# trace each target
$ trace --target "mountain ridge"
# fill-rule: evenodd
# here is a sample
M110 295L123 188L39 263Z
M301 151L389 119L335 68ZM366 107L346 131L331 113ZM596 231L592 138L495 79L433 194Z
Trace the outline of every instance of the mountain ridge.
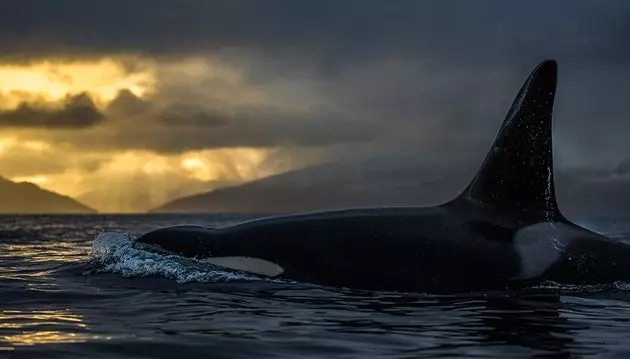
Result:
M30 182L14 182L4 177L0 176L0 214L93 214L98 212L96 210L68 196L44 189Z
M330 163L287 172L239 185L179 198L152 209L148 213L202 213L221 212L244 213L272 213L305 212L334 209L388 206L416 206L435 205L452 199L462 191L477 170L470 162L452 166L407 164L399 161L375 167L358 164ZM556 188L560 208L569 215L579 215L585 213L609 213L619 211L630 211L630 201L623 200L630 197L630 171L626 168L630 161L626 160L613 168L606 169L572 168L556 170Z

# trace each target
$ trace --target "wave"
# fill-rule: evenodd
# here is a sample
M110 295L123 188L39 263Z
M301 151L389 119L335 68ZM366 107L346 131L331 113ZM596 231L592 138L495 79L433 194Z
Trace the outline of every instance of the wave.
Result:
M556 291L560 294L567 295L585 293L583 294L592 293L597 293L607 291L611 291L630 292L630 283L628 282L618 281L610 283L592 284L587 285L583 284L566 284L550 281L546 281L542 283L531 287L531 289L550 290Z
M97 236L93 243L90 253L89 265L98 272L118 273L124 277L139 277L158 276L175 280L179 283L200 282L261 281L261 278L237 272L230 272L220 267L198 261L194 259L173 255L158 254L139 249L134 246L136 238L129 234L114 232L106 232Z

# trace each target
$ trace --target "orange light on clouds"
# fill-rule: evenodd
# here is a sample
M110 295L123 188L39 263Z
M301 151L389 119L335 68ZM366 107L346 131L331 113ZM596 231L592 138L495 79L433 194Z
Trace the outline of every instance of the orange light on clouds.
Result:
M171 170L171 166L168 160L162 157L158 156L153 156L144 164L140 167L143 172L150 175L153 174L162 174L167 172Z
M182 167L186 168L187 169L195 169L204 168L205 166L203 162L199 159L197 158L187 158L189 159L184 159L181 163Z
M266 170L260 166L270 154L273 151L269 149L247 148L227 148L221 149L198 151L191 152L181 155L180 165L191 177L200 181L227 180L233 180L248 181L274 174L272 170Z
M248 148L227 148L188 152L177 154L160 154L149 151L128 151L116 153L101 153L99 168L85 170L70 166L61 173L38 174L27 176L10 176L9 179L16 182L31 182L45 189L86 201L85 203L101 211L110 212L133 212L147 210L173 199L173 194L186 195L212 190L219 183L242 183L271 175L289 169L280 167L264 168L263 163L273 151L268 149ZM142 196L144 205L138 202L130 203L134 195ZM83 196L89 192L96 192L87 199ZM16 144L12 149L21 149L20 144ZM30 145L39 148L36 142Z
M51 148L51 144L41 141L22 141L20 145L25 148L32 151L40 152L45 151Z
M34 184L41 185L46 184L49 180L46 176L40 175L36 176L15 177L11 178L12 181L17 182L29 182Z
M17 182L31 182L45 189L74 198L100 211L109 212L129 212L144 211L180 196L209 191L217 187L250 181L291 169L275 162L271 168L266 160L275 153L273 148L223 148L163 154L157 150L128 150L116 147L116 141L112 141L112 148L82 148L81 141L72 142L90 132L112 137L125 130L125 126L142 126L118 114L112 114L111 120L98 127L78 130L67 129L55 130L64 133L64 141L56 141L49 129L37 127L11 128L0 127L0 175ZM201 55L182 59L156 60L139 57L105 57L98 59L74 60L52 59L26 63L0 63L0 111L14 109L24 102L39 106L63 106L67 97L86 92L93 100L96 106L103 110L123 90L128 90L138 97L148 100L157 108L179 103L230 109L245 106L274 105L275 97L267 95L267 87L259 88L248 84L247 73L229 63ZM146 131L151 131L151 121L147 121Z
M142 70L131 72L126 69L122 60L111 58L103 58L98 60L71 61L62 61L48 60L24 64L0 64L0 95L2 99L0 107L6 109L16 108L22 101L38 101L55 102L63 100L66 96L86 92L90 94L99 106L104 106L116 97L120 90L126 89L140 97L144 96L155 87L155 74L150 62L143 60Z
M15 138L11 137L3 137L5 138L0 138L0 154L4 153L5 152L17 142Z

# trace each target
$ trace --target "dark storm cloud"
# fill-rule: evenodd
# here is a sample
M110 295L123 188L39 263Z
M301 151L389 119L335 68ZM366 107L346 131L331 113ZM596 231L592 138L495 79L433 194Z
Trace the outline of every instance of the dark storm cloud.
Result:
M371 142L385 131L380 125L367 122L359 124L353 121L349 121L337 114L321 113L317 114L288 112L266 107L251 109L243 109L231 114L218 111L201 109L189 112L171 112L173 108L181 108L186 106L173 106L161 111L154 112L141 119L142 126L123 126L113 137L105 137L96 132L72 141L86 147L94 147L128 149L146 149L164 153L215 148L234 147L319 147L349 143Z
M616 173L620 175L630 175L630 158L623 161L618 165L616 169Z
M335 66L346 58L356 62L367 56L417 56L450 62L485 63L509 59L527 61L542 56L570 58L577 62L589 62L604 58L615 62L628 60L630 52L624 44L630 31L628 23L630 6L622 0L592 1L583 0L510 2L495 0L465 1L461 0L439 1L328 0L308 1L278 0L261 1L253 0L211 1L185 0L174 2L168 0L104 1L61 0L57 1L35 0L4 2L0 7L0 47L5 53L36 54L83 52L139 51L165 55L228 48L253 48L264 51L279 51L289 61L304 61L308 57L323 65Z
M266 106L242 106L229 111L208 105L175 102L163 104L159 100L155 102L139 98L129 91L123 90L101 113L94 105L89 96L83 94L69 98L65 106L59 109L40 108L26 103L13 110L0 112L0 126L58 129L83 130L78 137L76 131L50 131L41 133L42 138L55 142L71 143L81 148L108 149L136 149L151 150L162 153L172 153L191 150L232 147L322 147L341 144L368 143L387 132L387 128L373 121L354 121L346 114L324 110L298 111ZM103 126L93 126L102 122Z
M159 115L159 121L169 126L180 127L211 127L228 125L231 121L230 115L217 110L207 109L201 106L180 104L171 106L169 108L165 109L163 113Z
M19 105L16 109L0 111L0 127L35 127L57 129L82 129L94 126L104 120L105 116L96 108L91 98L86 94L81 94L69 97L61 108L41 108L26 102Z
M161 58L178 58L189 54L204 53L221 58L236 68L246 68L246 80L252 87L279 79L300 81L315 89L315 94L334 104L336 113L284 114L265 109L252 120L247 108L228 116L212 107L193 110L191 115L167 113L130 96L109 107L128 115L132 106L138 118L161 118L166 130L131 129L119 135L118 145L138 146L173 151L191 146L195 148L234 144L258 146L279 144L330 145L337 143L376 141L371 155L386 146L435 155L447 162L479 148L479 157L487 149L516 91L535 64L545 58L556 58L560 64L560 78L556 113L557 163L616 161L627 156L625 135L630 129L624 100L630 96L630 88L625 79L630 77L630 2L622 0L560 0L556 1L448 0L437 1L333 0L303 1L286 0L250 1L146 0L128 1L36 0L4 2L0 5L0 49L11 59L57 54L61 56L98 55L119 52L138 52ZM360 120L368 113L375 120L365 121L367 130L352 120ZM160 111L158 116L145 116L150 111ZM382 137L373 134L384 128Z
M151 108L151 103L138 97L130 91L125 89L120 91L116 97L107 105L107 112L112 115L131 116L139 115L148 112Z

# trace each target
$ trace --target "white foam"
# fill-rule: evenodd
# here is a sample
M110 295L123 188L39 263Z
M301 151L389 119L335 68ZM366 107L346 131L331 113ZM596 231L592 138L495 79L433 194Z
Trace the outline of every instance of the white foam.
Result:
M616 290L626 292L630 291L630 283L627 282L617 281L610 283L592 284L588 285L582 284L565 284L552 281L546 281L532 287L539 289L557 290L562 294L585 293L594 293L612 290Z
M148 252L134 247L135 237L128 234L112 232L101 233L94 241L90 255L90 263L96 267L98 271L105 272L118 273L125 277L161 276L166 278L175 280L180 283L195 282L218 282L252 280L259 280L258 278L240 273L228 272L219 267L196 260L173 255L166 255Z

